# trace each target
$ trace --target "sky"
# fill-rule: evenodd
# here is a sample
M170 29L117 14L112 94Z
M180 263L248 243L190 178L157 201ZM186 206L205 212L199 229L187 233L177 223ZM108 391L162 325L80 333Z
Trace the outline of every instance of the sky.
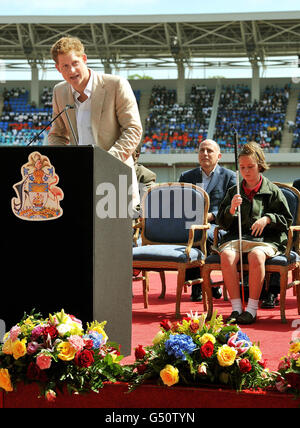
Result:
M215 0L210 2L206 0L104 0L49 0L51 1L31 0L27 1L21 0L0 0L0 7L1 15L11 15L15 16L20 15L126 15L149 14L188 14L210 13L255 12L288 11L300 10L300 0L251 0L245 1L237 0Z
M300 0L250 0L246 1L236 0L215 0L210 2L206 0L79 0L31 0L27 1L21 0L0 0L0 12L2 16L9 15L13 16L36 15L59 15L63 16L80 15L96 15L100 16L111 15L127 15L192 14L230 13L300 11ZM31 79L30 72L22 72L21 77L17 71L10 72L4 69L0 59L0 81L6 80ZM294 73L299 73L296 65L292 70L279 69L273 70L268 68L263 77L285 77ZM176 70L156 70L149 73L154 78L176 78ZM203 76L193 75L193 71L189 71L190 75L186 78L208 78L220 73L220 70L208 69L210 70L203 70ZM40 76L40 79L61 79L56 71L52 72L47 72ZM236 71L240 77L251 77L251 70L240 69ZM232 75L232 70L222 71L222 75L225 77ZM132 73L132 70L123 72L125 77Z

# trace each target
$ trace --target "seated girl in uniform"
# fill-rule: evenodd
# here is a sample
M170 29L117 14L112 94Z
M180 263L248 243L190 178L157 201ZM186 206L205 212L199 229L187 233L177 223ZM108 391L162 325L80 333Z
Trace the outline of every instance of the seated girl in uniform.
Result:
M265 262L268 257L272 257L285 251L288 235L288 229L292 222L292 217L286 200L280 189L261 173L270 168L266 163L263 151L258 144L252 142L244 145L238 157L240 173L243 179L240 188L240 194L237 194L237 186L231 187L220 205L217 217L217 223L228 232L222 238L217 249L220 254L223 279L229 294L232 306L232 314L228 317L239 324L250 324L255 323L259 300L265 276ZM238 217L238 207L240 205L242 233L242 252L248 254L249 274L249 297L247 306L245 311L243 311L240 293L239 277L237 266L240 257Z

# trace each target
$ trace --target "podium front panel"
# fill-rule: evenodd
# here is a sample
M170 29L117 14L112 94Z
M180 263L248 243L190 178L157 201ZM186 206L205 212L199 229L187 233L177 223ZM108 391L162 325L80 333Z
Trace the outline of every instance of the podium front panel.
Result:
M93 317L93 149L72 147L1 147L0 152L2 163L0 170L1 194L0 226L2 230L2 246L1 269L2 283L0 301L0 319L4 320L7 329L19 321L25 312L29 313L34 308L45 316L63 308L67 313L73 314L84 321L91 321ZM60 203L63 213L60 218L43 221L33 221L20 219L12 212L11 199L17 195L12 186L21 181L21 167L28 162L29 154L36 151L49 158L59 178L57 185L64 192L64 198Z
M103 150L87 146L71 147L0 147L2 165L0 169L1 195L0 225L2 232L2 249L1 268L2 282L0 300L0 320L5 321L7 331L22 318L24 314L34 309L46 317L51 313L64 309L66 313L72 314L86 323L94 320L107 322L106 330L110 340L121 344L121 352L125 355L131 354L132 290L132 221L129 215L128 208L131 198L128 189L131 183L131 169ZM50 201L49 187L51 190L52 205L58 204L57 195L62 194L57 215L44 219L40 213L55 212L46 206ZM20 202L27 201L27 206L34 202L34 209L14 210L12 202L18 193ZM116 211L102 217L101 210L106 209L106 203L99 210L108 190L112 192L109 196L109 202ZM32 160L39 157L44 160L48 158L49 164L42 169ZM43 208L39 209L39 202Z

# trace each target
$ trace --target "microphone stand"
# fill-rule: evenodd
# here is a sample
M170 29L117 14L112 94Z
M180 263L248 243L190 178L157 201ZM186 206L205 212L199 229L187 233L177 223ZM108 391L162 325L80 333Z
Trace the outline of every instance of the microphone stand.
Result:
M67 112L68 109L73 109L75 105L71 105L67 104L64 109L55 116L41 131L32 138L26 146L30 146L34 141L36 141L39 136L56 120L61 114L65 112L71 129L74 139L77 145L78 145L78 141L75 135L75 133L71 123L68 115Z
M241 208L239 204L238 209L238 223L239 239L239 243L240 265L240 271L241 283L242 299L243 311L245 311L245 304L244 285L243 264L242 242L242 237L241 216ZM235 160L236 174L237 190L237 194L240 194L239 174L238 161L238 134L237 132L233 127L234 131L234 138Z
M67 111L70 108L71 109L75 108L74 105L66 105L65 109L65 113L71 130L74 140L76 144L77 145L78 145L78 141L74 131L74 129L71 122Z

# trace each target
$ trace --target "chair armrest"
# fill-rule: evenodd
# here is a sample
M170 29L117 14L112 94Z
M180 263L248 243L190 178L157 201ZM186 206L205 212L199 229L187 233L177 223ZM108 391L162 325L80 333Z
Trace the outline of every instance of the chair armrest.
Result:
M140 230L142 227L142 221L140 220L136 220L136 222L132 227L134 231L133 236L133 241L137 247L137 243L139 236Z
M191 225L189 232L189 238L187 246L185 252L188 256L189 258L190 251L193 246L194 242L195 229L196 230L207 230L210 228L210 224L207 224L203 225Z
M142 227L142 221L143 220L139 219L137 220L136 221L134 225L133 223L133 229L143 228Z
M292 249L293 245L293 238L294 232L300 232L300 225L296 225L294 226L290 226L288 234L288 241L285 253L286 258L287 257L289 257L291 249ZM296 248L295 248L297 253L299 254L299 239L298 239Z
M217 225L214 230L214 233L213 246L216 247L218 246L218 232L221 230L226 230L220 226Z

